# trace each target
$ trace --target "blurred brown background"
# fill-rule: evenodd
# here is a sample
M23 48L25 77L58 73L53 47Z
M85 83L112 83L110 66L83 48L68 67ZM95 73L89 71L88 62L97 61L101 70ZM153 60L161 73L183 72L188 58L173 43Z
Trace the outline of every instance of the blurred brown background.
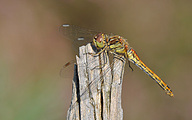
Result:
M59 72L63 65L75 57L72 51L79 48L71 48L71 42L65 39L59 31L59 26L64 23L69 23L90 28L94 28L115 33L123 36L128 39L129 44L136 50L141 59L171 87L176 97L171 98L165 94L163 90L149 77L136 67L132 65L134 72L130 72L130 70L125 71L122 94L122 104L124 112L124 120L180 120L192 120L192 74L192 6L192 1L186 0L181 1L167 0L156 1L150 0L143 1L125 0L108 0L104 1L100 0L53 0L30 0L1 0L0 3L0 88L0 120L62 120L66 119L67 110L70 104L72 87L71 84L73 76L73 65L66 71L64 79L59 76Z

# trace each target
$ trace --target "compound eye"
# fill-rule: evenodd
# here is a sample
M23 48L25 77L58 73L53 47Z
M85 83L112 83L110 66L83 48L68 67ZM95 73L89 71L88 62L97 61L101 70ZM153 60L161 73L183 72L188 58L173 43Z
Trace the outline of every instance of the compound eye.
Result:
M103 39L103 35L104 34L101 33L97 34L94 38L97 42L101 43L102 42L104 38Z

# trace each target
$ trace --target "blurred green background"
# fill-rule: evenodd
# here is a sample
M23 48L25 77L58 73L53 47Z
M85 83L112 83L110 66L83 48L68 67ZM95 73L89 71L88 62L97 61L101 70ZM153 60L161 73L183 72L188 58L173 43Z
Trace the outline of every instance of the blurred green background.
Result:
M192 120L192 74L192 6L192 1L186 0L164 0L158 1L148 0L144 1L124 0L96 0L33 0L0 0L0 79L0 120L62 120L66 119L67 110L70 104L72 89L73 65L66 71L64 79L59 76L59 72L64 64L74 58L73 49L79 49L70 47L72 43L64 38L59 31L59 26L64 23L69 23L89 28L97 29L118 34L127 38L129 43L137 52L141 59L171 87L176 97L171 98L165 94L163 90L149 77L136 67L132 65L134 72L130 72L130 70L125 71L122 94L122 104L124 112L124 120L180 120Z

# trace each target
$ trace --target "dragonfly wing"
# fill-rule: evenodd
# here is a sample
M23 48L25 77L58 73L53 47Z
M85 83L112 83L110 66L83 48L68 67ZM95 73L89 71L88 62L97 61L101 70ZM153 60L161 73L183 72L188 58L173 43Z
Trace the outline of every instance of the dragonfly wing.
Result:
M136 53L133 49L129 49L127 52L128 56L128 60L137 66L142 70L154 80L157 82L157 83L166 93L167 94L172 97L174 96L171 89L170 88L162 79L158 76L148 67L142 62Z
M70 24L64 24L60 26L59 30L62 35L63 35L66 40L71 43L71 48L70 46L71 50L69 51L72 51L75 55L79 54L78 48L81 46L85 45L90 42L92 42L93 39L95 35L99 33L99 32L93 30L78 26ZM74 63L75 60L68 60L70 61L66 63L63 67L60 72L60 76L64 76L65 72L64 68L65 68Z
M99 33L99 32L89 29L81 27L74 25L68 24L64 24L60 26L59 30L63 35L69 39L72 39L70 40L74 41L75 44L82 43L86 43L86 44L90 42L91 42L95 35Z

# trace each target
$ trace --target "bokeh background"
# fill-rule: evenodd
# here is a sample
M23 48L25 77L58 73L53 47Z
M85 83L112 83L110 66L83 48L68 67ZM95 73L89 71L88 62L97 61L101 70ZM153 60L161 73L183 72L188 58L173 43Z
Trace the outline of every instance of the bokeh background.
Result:
M48 0L0 0L0 120L62 120L66 119L67 110L70 104L72 89L73 65L66 70L64 78L59 75L59 71L65 63L71 60L75 57L73 50L78 48L71 47L71 41L64 38L59 31L60 24L69 23L89 28L97 29L118 34L128 39L129 43L137 52L141 59L171 87L176 97L171 98L165 94L163 90L149 77L136 67L132 65L134 72L127 70L125 71L122 94L122 104L124 112L124 120L180 120L192 120L192 114L192 48L192 1L188 0L163 0L159 1L149 0L141 1L143 0L104 0Z

